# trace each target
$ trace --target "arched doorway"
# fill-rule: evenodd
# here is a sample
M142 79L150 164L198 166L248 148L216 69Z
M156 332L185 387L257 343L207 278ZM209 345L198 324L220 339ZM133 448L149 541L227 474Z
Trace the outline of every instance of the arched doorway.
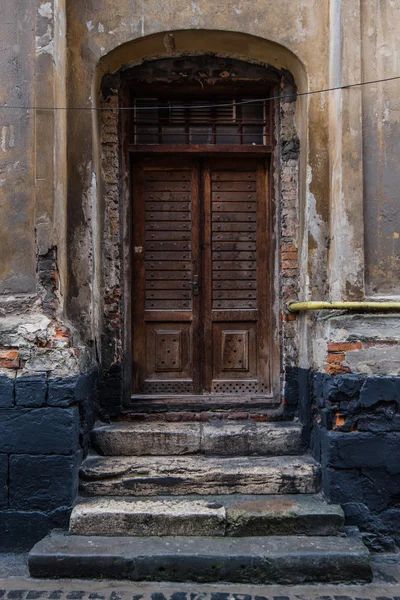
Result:
M143 396L169 397L175 395L223 396L271 400L279 396L280 378L279 276L275 259L280 242L280 208L276 204L277 186L273 183L279 151L279 129L283 121L293 119L294 112L285 111L272 99L282 93L289 95L287 103L293 103L295 87L291 74L266 66L213 55L202 55L148 61L103 78L102 94L109 105L111 94L123 110L117 126L121 142L114 154L122 149L125 178L125 201L129 206L125 213L125 242L128 247L124 298L130 314L125 321L126 356L130 356L129 396L137 399ZM107 157L112 155L107 141Z

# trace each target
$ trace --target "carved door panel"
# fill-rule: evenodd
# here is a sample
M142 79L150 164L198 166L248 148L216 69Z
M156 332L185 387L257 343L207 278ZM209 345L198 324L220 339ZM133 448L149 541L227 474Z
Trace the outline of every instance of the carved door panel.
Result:
M199 165L193 160L145 159L135 164L133 170L133 267L134 278L133 319L134 328L133 335L133 392L148 394L179 394L198 393L200 388L199 323L199 298L197 285L200 269L199 242Z
M268 249L269 237L267 223L267 173L264 161L248 159L207 161L203 170L203 180L205 220L204 285L204 325L205 329L204 388L213 393L267 394L271 393L269 316L270 308L270 276L268 272Z
M134 394L269 394L271 390L270 363L270 315L271 301L268 253L269 242L266 164L262 159L222 159L204 160L194 159L143 159L134 166L134 209L133 213L134 263L134 344Z

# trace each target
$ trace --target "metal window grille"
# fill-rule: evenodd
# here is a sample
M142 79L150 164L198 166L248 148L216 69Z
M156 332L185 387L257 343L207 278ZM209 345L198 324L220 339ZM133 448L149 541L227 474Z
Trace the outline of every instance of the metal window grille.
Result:
M162 145L175 144L200 145L204 144L211 145L263 146L271 144L271 125L270 102L258 101L243 104L239 103L257 99L246 98L224 99L199 99L193 100L183 99L166 100L158 98L136 98L134 102L134 116L133 121L134 143L138 145Z

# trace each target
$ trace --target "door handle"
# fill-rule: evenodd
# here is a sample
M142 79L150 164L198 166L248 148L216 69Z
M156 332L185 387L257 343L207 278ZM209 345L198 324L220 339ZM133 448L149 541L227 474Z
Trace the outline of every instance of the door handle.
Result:
M199 294L199 287L198 275L194 275L193 277L193 281L187 282L187 284L192 286L192 290L193 296L198 296Z

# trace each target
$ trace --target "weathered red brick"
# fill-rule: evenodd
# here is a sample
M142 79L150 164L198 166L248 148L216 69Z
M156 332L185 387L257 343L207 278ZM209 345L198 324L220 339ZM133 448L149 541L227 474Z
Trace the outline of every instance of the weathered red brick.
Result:
M296 264L298 259L298 255L297 251L292 251L290 252L282 252L281 257L282 261L296 261Z
M249 416L250 415L246 412L232 412L234 413L229 413L228 418L230 420L247 420Z
M328 343L328 352L345 352L353 350L358 350L362 349L362 343L359 341L355 342L332 342Z
M339 364L345 360L345 354L343 353L329 353L326 361L328 363L335 364Z
M364 347L368 349L368 348L372 348L389 347L396 346L400 343L398 341L390 340L380 340L379 342L373 341L364 342Z
M283 243L281 247L281 251L284 252L298 252L298 250L295 244L293 243Z
M262 414L250 414L250 420L256 422L264 422L268 421L268 415Z
M290 278L297 277L299 272L298 269L298 268L294 269L286 269L288 270L283 269L282 274L282 278Z
M15 369L20 367L19 351L18 350L2 349L0 352L0 367L10 369Z
M335 418L335 423L333 427L333 429L337 429L341 427L345 424L345 419L340 413L336 413Z
M349 373L351 372L349 368L345 366L341 365L327 364L325 366L325 372L332 375L344 373Z
M286 322L287 321L294 321L296 320L296 316L297 315L289 313L291 314L283 314L282 317L282 321Z

